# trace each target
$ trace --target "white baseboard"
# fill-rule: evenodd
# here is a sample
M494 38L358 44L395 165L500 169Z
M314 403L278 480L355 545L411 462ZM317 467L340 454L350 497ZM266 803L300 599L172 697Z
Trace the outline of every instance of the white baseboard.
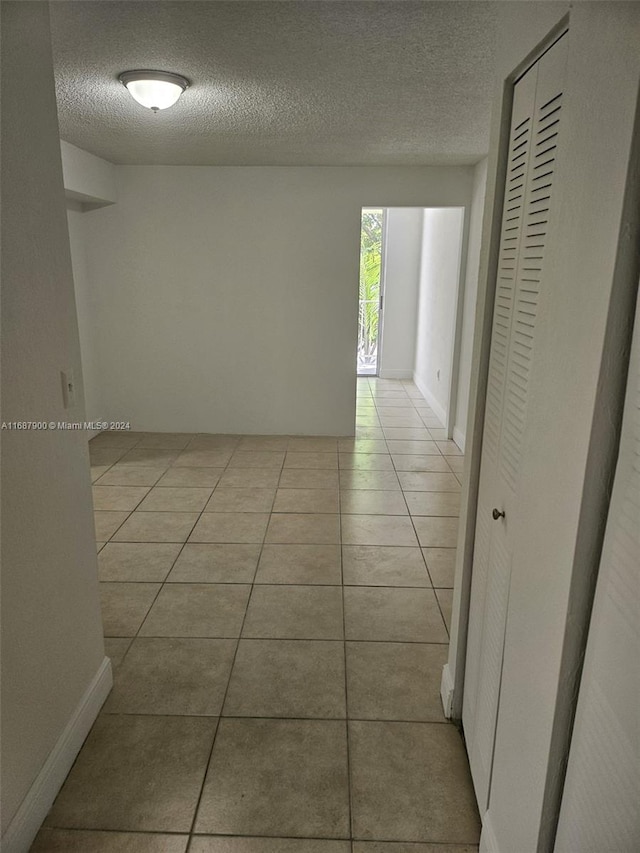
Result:
M454 683L449 665L449 663L444 665L442 672L440 693L445 717L448 719L452 719L454 688Z
M113 683L111 661L105 656L99 668L70 719L16 813L2 839L2 853L27 853L38 831L76 758L79 751L111 689Z
M443 428L447 423L447 412L435 398L433 395L414 372L413 377L414 384L416 385L430 407L443 425Z
M454 426L453 435L453 440L463 453L465 452L466 435L462 432L460 428Z
M479 853L500 853L499 848L492 825L490 812L486 811L482 818L482 830L479 845Z
M396 369L388 368L390 369L381 368L379 372L379 377L382 379L395 379L399 380L406 379L413 379L413 372L411 368L403 369Z

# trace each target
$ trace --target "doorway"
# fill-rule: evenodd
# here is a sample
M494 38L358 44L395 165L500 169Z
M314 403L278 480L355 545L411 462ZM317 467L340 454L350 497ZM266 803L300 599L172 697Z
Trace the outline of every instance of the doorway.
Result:
M357 363L357 376L379 376L381 318L383 294L383 264L385 221L385 211L381 208L362 208L361 218L359 292Z

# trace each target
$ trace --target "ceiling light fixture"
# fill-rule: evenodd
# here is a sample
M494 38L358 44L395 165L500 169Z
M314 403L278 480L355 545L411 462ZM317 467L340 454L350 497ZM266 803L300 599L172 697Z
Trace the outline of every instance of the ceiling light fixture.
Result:
M168 72L148 70L134 70L123 72L118 78L127 89L133 98L144 107L151 109L154 113L172 106L189 85L189 81L181 75Z

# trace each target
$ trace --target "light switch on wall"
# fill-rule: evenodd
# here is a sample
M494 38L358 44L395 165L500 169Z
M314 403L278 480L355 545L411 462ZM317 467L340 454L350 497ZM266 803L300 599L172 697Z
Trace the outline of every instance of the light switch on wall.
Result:
M74 406L76 401L75 394L75 387L73 371L62 371L61 374L62 388L63 402L64 408L68 409Z

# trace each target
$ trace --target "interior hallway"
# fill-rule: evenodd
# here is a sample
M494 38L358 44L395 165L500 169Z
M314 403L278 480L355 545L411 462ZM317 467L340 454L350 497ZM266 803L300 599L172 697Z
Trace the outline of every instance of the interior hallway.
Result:
M189 853L466 853L476 850L480 827L464 749L458 730L443 717L439 693L442 666L445 662L463 457L412 383L371 378L358 380L357 438L330 438L104 433L90 442L106 647L115 668L115 686L32 848L37 851Z

